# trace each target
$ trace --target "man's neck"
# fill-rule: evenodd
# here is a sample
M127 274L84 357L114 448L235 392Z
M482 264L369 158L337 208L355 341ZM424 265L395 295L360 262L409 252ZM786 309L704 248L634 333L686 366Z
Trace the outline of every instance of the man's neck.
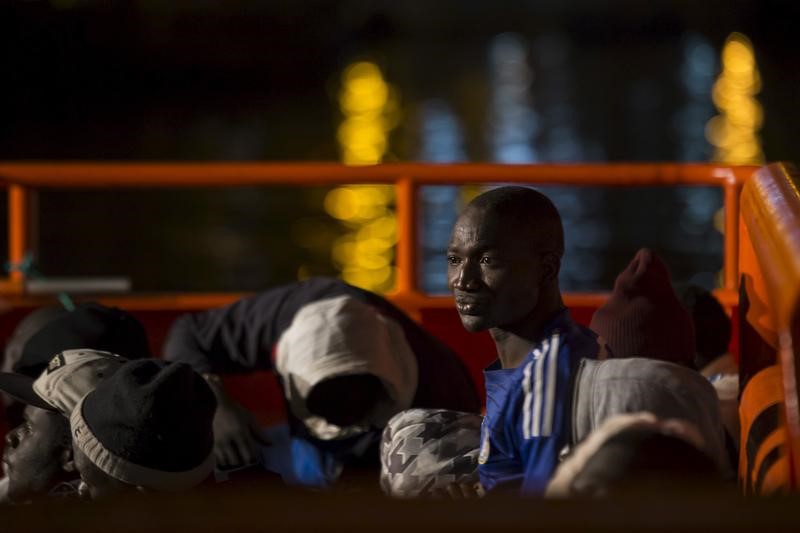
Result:
M515 334L509 331L498 328L492 328L490 333L495 343L498 356L502 368L506 369L515 368L519 366L536 343L535 342Z
M503 369L517 368L533 348L541 339L544 333L544 327L560 312L565 308L559 294L557 299L553 300L552 305L538 307L522 324L509 328L493 328L489 331L495 344L499 360Z

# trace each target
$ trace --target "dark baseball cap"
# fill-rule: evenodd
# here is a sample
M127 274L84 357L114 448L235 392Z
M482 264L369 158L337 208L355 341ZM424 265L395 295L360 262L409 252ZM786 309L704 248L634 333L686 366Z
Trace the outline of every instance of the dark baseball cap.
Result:
M55 355L66 350L83 348L111 352L127 359L140 359L150 356L148 340L143 325L129 313L120 309L90 302L80 304L72 311L51 321L30 338L23 348L21 358L13 365L13 372L36 378L43 372Z

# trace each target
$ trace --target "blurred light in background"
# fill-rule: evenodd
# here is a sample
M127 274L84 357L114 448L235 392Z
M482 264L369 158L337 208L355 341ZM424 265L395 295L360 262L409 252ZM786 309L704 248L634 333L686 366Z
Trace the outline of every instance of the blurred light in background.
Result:
M761 80L752 45L749 39L741 33L734 32L727 39L722 52L722 71L713 89L713 101L720 114L710 120L706 127L706 134L709 141L715 148L713 159L719 162L734 164L762 164L765 157L757 134L763 123L763 110L756 97L761 87Z
M705 126L714 115L715 111L711 97L715 76L719 70L716 51L707 38L699 33L688 33L682 40L682 58L679 73L679 79L684 95L684 102L674 115L673 124L677 134L678 144L676 153L678 160L691 162L708 161L711 157L712 148L705 136ZM712 254L722 254L722 240L714 224L715 218L722 216L722 193L719 188L707 187L679 187L671 191L679 208L677 214L677 224L672 225L667 236L667 246L679 253L695 257ZM720 271L698 269L687 282L710 290L719 286ZM705 265L712 265L711 261L705 261Z
M497 35L492 41L489 49L491 96L488 127L490 150L493 160L503 163L531 163L540 160L532 142L539 129L539 119L533 108L531 90L534 74L528 60L527 42L521 35L510 33Z
M422 289L427 293L447 293L447 268L444 251L447 247L453 223L462 205L460 200L462 193L459 186L425 186L420 188L419 195L421 206L422 223L420 229L420 241ZM419 107L420 141L419 161L444 163L463 161L467 159L463 144L463 134L460 122L446 101L434 99L425 102Z
M463 133L459 119L453 112L450 105L446 101L438 99L424 101L419 110L420 120L420 129L419 133L420 143L420 149L417 159L425 162L444 163L462 161L467 159L463 144Z
M706 37L696 33L689 33L682 39L682 57L679 73L679 79L684 95L684 102L674 115L673 122L678 140L677 159L681 161L708 161L711 155L711 148L705 136L705 124L714 116L714 108L710 97L714 83L714 77L718 71L718 64L715 50Z
M533 42L533 56L537 69L537 93L542 125L541 145L542 159L549 162L577 162L586 160L583 144L578 128L579 119L575 106L575 91L577 86L574 74L574 63L571 59L572 49L569 36L561 32L551 31L541 35Z
M393 288L395 275L393 265L395 244L397 240L396 219L393 211L394 191L393 186L349 185L331 190L325 197L324 206L327 213L339 221L348 229L347 233L335 240L331 251L332 261L344 280L354 285L377 292L385 292ZM398 118L398 99L395 89L385 81L379 67L372 62L360 61L346 67L341 79L342 85L339 95L339 107L344 118L337 131L342 163L350 165L367 165L380 163L388 150L388 134L396 125Z
M575 56L569 35L559 31L551 31L541 35L533 42L532 53L536 68L536 83L537 107L540 111L542 132L539 138L542 159L549 162L578 162L587 160L586 139L581 139L579 127L580 121L575 105L575 93L577 89ZM540 188L554 203L560 211L565 234L565 253L559 277L561 286L573 290L589 290L598 285L603 273L602 264L595 259L605 252L609 239L608 221L603 212L606 197L603 189L554 186ZM602 159L596 156L597 150L593 150L595 160Z
M578 131L579 122L573 100L574 81L570 42L566 35L552 31L536 38L530 58L526 40L517 34L500 34L491 42L489 56L491 98L489 102L489 150L494 160L506 163L529 163L538 161L541 154L549 160L574 162L584 160L584 147ZM553 201L560 211L566 234L566 254L560 277L568 290L596 290L604 273L602 263L596 259L606 250L611 234L604 214L605 194L601 189L547 186L541 188ZM460 210L478 194L496 185L470 185L461 187L431 186L421 188L422 210L422 269L423 289L429 293L447 293L445 254L451 229ZM457 161L465 158L460 123L445 103L436 101L422 107L420 159L439 162ZM535 111L533 105L533 61L538 67L537 93L541 87L546 96L540 101L541 115Z
M343 163L353 165L377 164L381 162L387 150L389 131L395 127L398 117L398 99L394 88L385 81L378 66L370 62L357 62L346 67L342 77L342 86L339 96L339 105L344 118L337 131L337 136L341 150L341 159Z

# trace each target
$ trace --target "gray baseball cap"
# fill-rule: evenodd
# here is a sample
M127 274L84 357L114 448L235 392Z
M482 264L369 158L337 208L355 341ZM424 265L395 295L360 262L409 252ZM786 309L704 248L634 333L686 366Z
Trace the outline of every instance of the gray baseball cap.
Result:
M73 349L58 353L51 359L46 368L38 378L34 379L26 375L13 373L0 373L0 389L22 402L45 410L56 411L68 417L82 397L90 392L102 381L117 371L128 360L114 353L89 349Z

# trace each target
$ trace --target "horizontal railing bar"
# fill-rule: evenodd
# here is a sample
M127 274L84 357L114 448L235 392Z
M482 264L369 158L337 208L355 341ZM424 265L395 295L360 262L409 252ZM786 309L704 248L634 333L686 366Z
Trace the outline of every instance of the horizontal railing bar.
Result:
M165 292L163 293L139 293L127 295L104 296L100 295L86 296L86 299L129 310L200 310L225 306L252 294L248 292L222 293L185 293ZM454 309L453 297L445 295L429 295L413 291L389 293L385 296L401 307L416 309ZM609 294L605 292L594 293L576 292L564 292L564 302L569 307L598 307L607 301ZM16 307L36 307L53 304L56 296L34 295L4 295L7 304ZM736 305L738 301L738 292L721 290L714 290L715 295L724 306L729 307ZM84 298L76 296L76 301Z
M402 177L418 185L436 185L474 183L528 182L551 184L589 186L661 186L694 185L721 186L732 180L741 184L759 167L753 166L724 166L712 164L637 163L587 164L554 164L516 165L481 163L455 164L402 163L367 166L348 166L336 163L213 163L209 162L159 163L117 162L112 163L80 162L35 163L31 162L1 162L0 167L0 182L36 188L186 187L218 187L268 185L338 185L346 183L393 183Z

